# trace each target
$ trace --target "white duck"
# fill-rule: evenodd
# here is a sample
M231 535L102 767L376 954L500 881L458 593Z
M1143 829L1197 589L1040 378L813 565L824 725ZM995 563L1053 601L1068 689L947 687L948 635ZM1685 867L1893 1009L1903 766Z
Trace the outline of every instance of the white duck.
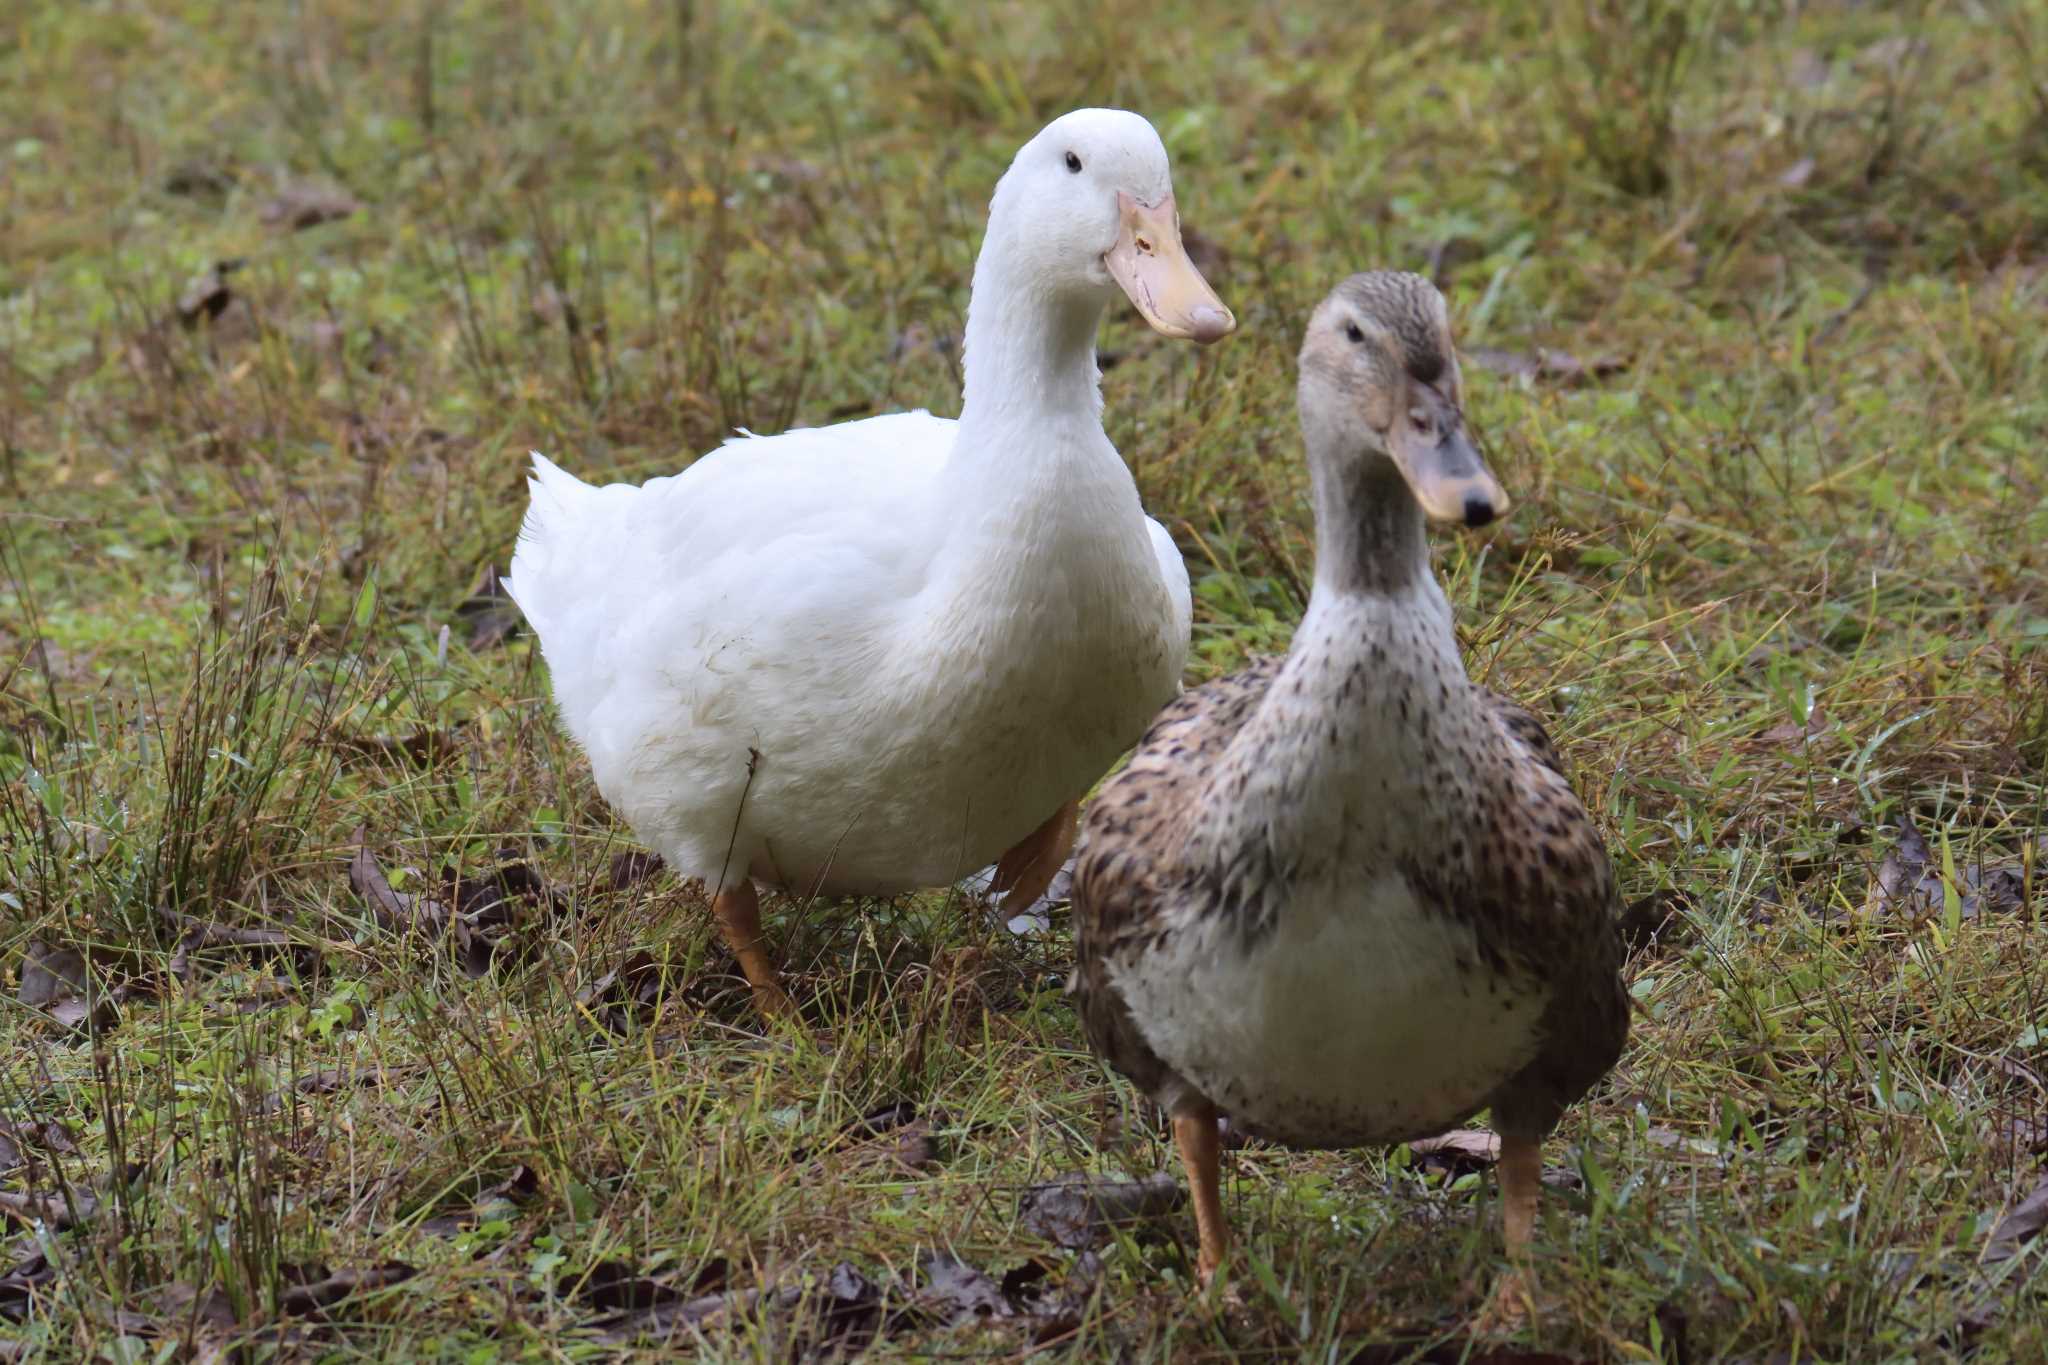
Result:
M600 791L678 874L706 882L720 926L765 1010L788 1005L761 939L756 882L822 895L884 895L947 884L997 859L993 890L1033 901L1072 847L1078 800L1179 689L1191 625L1188 574L1166 531L1144 515L1130 474L1103 431L1094 339L1101 314L1118 286L1161 334L1213 343L1236 323L1184 255L1165 149L1149 122L1127 111L1079 110L1057 119L1025 145L996 187L967 315L963 412L956 422L917 412L727 442L679 474L636 485L590 486L536 454L529 507L506 586L540 639L564 725L587 752Z

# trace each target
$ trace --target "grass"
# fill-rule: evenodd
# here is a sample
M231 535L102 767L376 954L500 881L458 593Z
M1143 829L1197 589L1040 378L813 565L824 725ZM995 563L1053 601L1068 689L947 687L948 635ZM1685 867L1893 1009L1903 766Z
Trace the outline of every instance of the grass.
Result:
M1339 7L782 5L183 3L32 6L0 23L0 393L0 1106L0 1357L576 1357L656 1351L631 1313L727 1288L767 1297L678 1333L709 1357L1017 1355L1042 1340L1079 1358L2038 1359L2048 1335L2033 1217L1997 1226L2042 1180L2048 1011L2035 840L2048 824L2048 241L2048 20L2036 6L1717 5ZM1085 102L1141 109L1169 141L1183 213L1241 332L1210 353L1156 340L1120 307L1103 330L1107 425L1197 576L1196 675L1285 646L1313 551L1290 373L1306 310L1343 273L1376 264L1432 270L1453 300L1476 424L1519 508L1503 527L1439 546L1474 672L1547 716L1636 896L1672 892L1690 908L1631 968L1640 1013L1627 1057L1549 1146L1560 1183L1541 1242L1548 1311L1515 1339L1469 1336L1499 1254L1484 1173L1386 1152L1231 1154L1227 1192L1244 1251L1229 1305L1191 1301L1192 1222L1183 1211L1078 1256L1017 1212L1023 1190L1068 1172L1141 1175L1172 1166L1155 1120L1089 1057L1058 988L1068 935L1016 939L959 896L770 911L797 998L828 1047L763 1037L695 896L613 866L631 846L551 720L536 653L476 585L510 555L528 446L621 479L670 470L737 424L764 431L958 399L957 338L986 195L1013 148L1053 114ZM935 1251L1004 1280L1030 1317L963 1312ZM1926 836L1924 894L1880 895L1898 873L1902 820Z

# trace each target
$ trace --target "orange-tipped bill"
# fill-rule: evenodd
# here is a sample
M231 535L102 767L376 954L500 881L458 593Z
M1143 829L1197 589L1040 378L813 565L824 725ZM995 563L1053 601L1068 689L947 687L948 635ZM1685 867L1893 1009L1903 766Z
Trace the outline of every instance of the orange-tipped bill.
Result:
M1170 193L1155 205L1142 205L1126 192L1119 191L1120 231L1117 243L1103 258L1105 266L1148 323L1162 335L1212 344L1235 329L1235 319L1188 259L1180 237L1176 204Z
M1510 503L1504 491L1482 461L1460 423L1453 419L1423 431L1398 423L1388 443L1391 456L1426 516L1436 521L1476 527L1485 525L1504 514Z

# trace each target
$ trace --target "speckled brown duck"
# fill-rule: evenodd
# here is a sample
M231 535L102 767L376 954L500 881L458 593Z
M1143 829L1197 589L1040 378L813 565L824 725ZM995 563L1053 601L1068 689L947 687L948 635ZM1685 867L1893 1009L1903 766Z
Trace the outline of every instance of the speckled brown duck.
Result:
M1314 591L1289 653L1190 691L1168 706L1089 810L1073 884L1080 960L1073 987L1091 1044L1169 1112L1195 1199L1204 1280L1221 1264L1228 1243L1218 1195L1217 1119L1282 1144L1319 1148L1395 1143L1442 1131L1486 1107L1499 1134L1506 1248L1519 1265L1532 1237L1544 1135L1617 1060L1629 1025L1614 881L1606 850L1533 714L1468 679L1456 648L1450 607L1429 566L1424 519L1483 526L1507 505L1465 432L1460 374L1441 294L1417 275L1375 271L1346 279L1315 310L1299 359L1298 405L1314 486L1318 550Z

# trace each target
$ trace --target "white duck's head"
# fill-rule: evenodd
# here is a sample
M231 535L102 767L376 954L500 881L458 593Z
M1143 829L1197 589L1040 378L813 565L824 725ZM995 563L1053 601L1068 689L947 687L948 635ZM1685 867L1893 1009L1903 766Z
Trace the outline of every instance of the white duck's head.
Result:
M1057 118L1021 148L997 186L991 208L988 245L1001 247L1006 270L1047 293L1092 300L1099 309L1113 287L1120 287L1153 328L1165 335L1210 344L1234 330L1235 320L1188 259L1182 243L1166 150L1146 119L1122 110L1082 109Z

